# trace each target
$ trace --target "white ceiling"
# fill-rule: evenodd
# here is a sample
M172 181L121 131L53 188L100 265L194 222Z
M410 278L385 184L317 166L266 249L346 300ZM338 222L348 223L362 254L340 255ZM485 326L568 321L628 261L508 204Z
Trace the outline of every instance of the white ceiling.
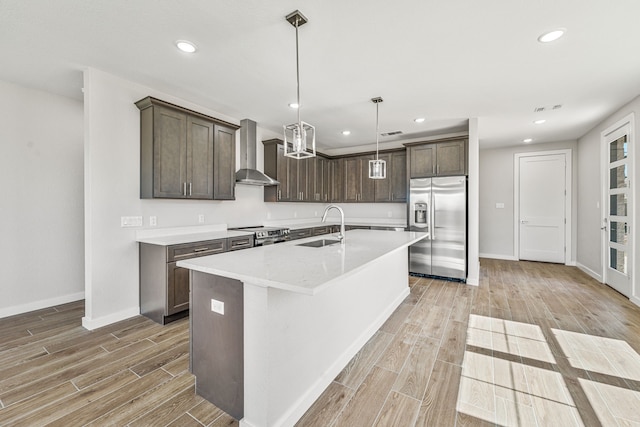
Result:
M264 127L280 133L283 125L294 122L296 113L287 104L295 100L295 30L283 17L298 8L310 21L300 28L301 119L315 125L319 147L329 150L375 142L375 106L369 99L380 95L385 100L380 106L380 132L403 130L405 139L460 130L470 117L478 117L481 148L520 144L528 136L539 142L574 140L640 93L640 0L314 0L107 0L0 0L0 79L81 99L82 67L94 67L238 118L251 118ZM541 33L559 26L568 29L564 38L545 45L536 40ZM196 43L199 52L190 56L177 50L173 42L181 38ZM563 108L534 114L535 107L559 105ZM538 117L548 120L543 126L532 124ZM423 124L413 123L415 117L427 117ZM347 138L340 133L345 128L353 132Z

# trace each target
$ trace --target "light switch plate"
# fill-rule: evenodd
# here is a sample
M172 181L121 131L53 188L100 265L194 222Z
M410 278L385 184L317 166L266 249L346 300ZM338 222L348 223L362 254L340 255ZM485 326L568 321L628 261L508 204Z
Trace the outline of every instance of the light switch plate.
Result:
M211 300L211 311L212 311L219 314L224 315L224 302L218 300L212 299Z
M504 203L496 203L496 206L495 204L496 209L504 209L505 205Z
M125 217L121 217L121 227L141 227L142 225L143 220L142 216L123 216Z

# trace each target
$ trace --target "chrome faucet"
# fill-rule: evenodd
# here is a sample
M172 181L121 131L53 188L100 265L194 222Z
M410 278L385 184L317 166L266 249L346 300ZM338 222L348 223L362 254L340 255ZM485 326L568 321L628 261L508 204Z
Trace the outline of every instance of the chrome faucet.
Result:
M341 218L340 231L338 238L340 240L341 244L345 244L345 230L344 213L343 209L336 205L332 204L328 206L327 206L323 214L322 218L322 222L325 222L328 213L330 209L334 208L338 210L340 214Z

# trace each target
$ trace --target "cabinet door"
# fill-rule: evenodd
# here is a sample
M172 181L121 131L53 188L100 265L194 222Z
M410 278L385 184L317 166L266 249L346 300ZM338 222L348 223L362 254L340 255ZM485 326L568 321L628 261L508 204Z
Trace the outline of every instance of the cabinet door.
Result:
M413 146L409 148L410 162L410 178L418 178L435 176L436 172L435 163L435 151L436 149L435 144L427 144L423 145Z
M217 200L235 200L235 181L236 161L235 150L236 146L235 141L235 130L223 126L215 125L214 152L214 189L213 198Z
M360 191L359 202L371 202L375 201L375 183L377 180L369 178L369 174L368 170L369 166L369 161L375 158L373 155L368 155L359 157L360 179Z
M344 167L342 159L336 159L330 161L329 173L330 177L329 179L330 191L329 197L331 202L344 202L344 180L343 173Z
M189 309L189 270L184 268L178 267L175 262L167 263L167 309L166 315L170 315Z
M361 178L360 167L360 158L356 157L343 158L343 168L343 202L358 202L361 184L360 183Z
M301 201L301 194L299 188L299 181L300 167L301 161L288 157L287 156L286 160L288 164L288 184L290 195L290 201Z
M280 182L279 186L278 201L290 201L292 196L290 184L291 182L290 173L291 175L290 167L290 163L291 159L284 157L284 147L281 145L277 145L277 175L276 179Z
M323 202L327 201L325 186L325 181L326 159L320 157L316 157L314 163L314 175L313 182L314 186L313 195L313 201L319 202Z
M154 107L153 130L153 154L154 158L153 183L153 197L160 198L182 198L186 196L185 185L187 181L187 147L186 138L187 118L186 114L161 107Z
M311 182L308 175L310 168L309 166L312 159L306 158L298 160L293 159L291 160L297 164L297 178L298 201L311 201L310 196L309 186Z
M390 201L395 202L407 202L407 163L406 161L407 157L406 150L402 152L397 152L391 153L390 164L389 166L391 173L388 174L391 196Z
M212 122L197 117L187 116L187 197L198 199L212 199L214 192L214 126Z
M438 176L457 175L465 175L467 171L466 164L466 140L458 140L454 141L444 142L436 144L436 172Z

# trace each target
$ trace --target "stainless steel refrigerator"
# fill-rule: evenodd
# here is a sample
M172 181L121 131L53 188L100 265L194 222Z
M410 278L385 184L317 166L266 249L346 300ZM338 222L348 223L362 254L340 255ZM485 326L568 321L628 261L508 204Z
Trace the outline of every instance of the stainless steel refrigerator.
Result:
M423 178L410 180L410 194L408 210L408 222L410 231L428 232L428 237L410 246L409 272L418 274L465 280L467 272L467 176L448 177Z

